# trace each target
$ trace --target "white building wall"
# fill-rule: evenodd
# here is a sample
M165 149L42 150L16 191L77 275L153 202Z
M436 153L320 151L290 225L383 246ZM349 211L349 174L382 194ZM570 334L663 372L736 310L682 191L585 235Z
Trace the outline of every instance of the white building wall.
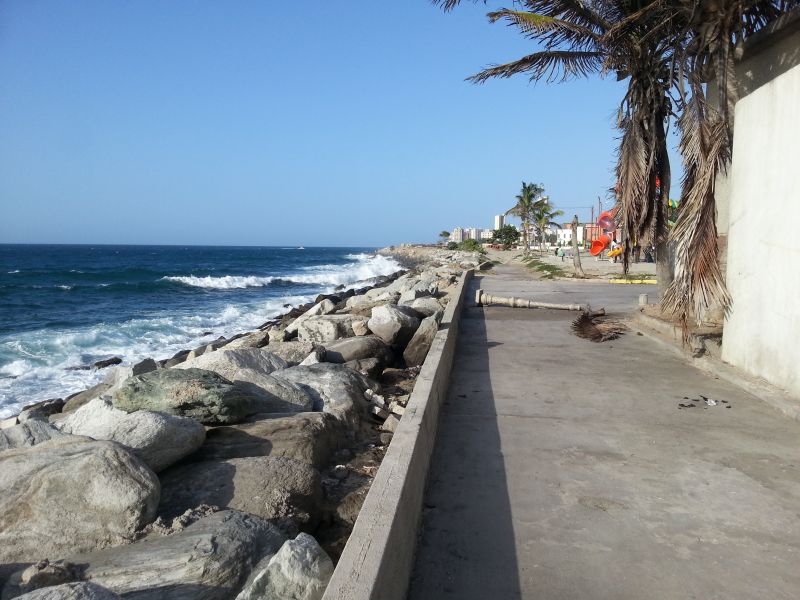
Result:
M572 229L564 227L556 230L557 234L557 241L562 244L571 244L572 240ZM577 231L578 243L581 244L583 243L584 235L584 228L582 225L578 225Z
M734 305L724 328L722 357L727 362L800 396L800 311L797 306L800 295L800 239L797 228L800 216L800 64L746 95L736 104L734 146L730 176L728 217L727 282Z
M494 229L496 230L501 229L504 225L504 215L495 215L494 220Z

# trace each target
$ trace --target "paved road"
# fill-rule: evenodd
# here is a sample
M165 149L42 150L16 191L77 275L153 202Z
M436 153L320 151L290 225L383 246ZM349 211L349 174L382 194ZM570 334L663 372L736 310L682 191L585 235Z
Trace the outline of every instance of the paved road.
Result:
M563 312L471 306L465 310L449 396L444 407L425 500L424 518L409 598L415 600L448 598L489 600L540 599L547 600L800 599L800 425L736 387L697 371L648 339L631 333L614 342L597 344L572 336L568 327L574 315ZM653 287L537 282L522 278L518 267L506 266L472 283L494 294L533 297L546 301L588 301L615 311L632 309L641 290L653 293ZM712 407L678 408L701 394L727 403Z

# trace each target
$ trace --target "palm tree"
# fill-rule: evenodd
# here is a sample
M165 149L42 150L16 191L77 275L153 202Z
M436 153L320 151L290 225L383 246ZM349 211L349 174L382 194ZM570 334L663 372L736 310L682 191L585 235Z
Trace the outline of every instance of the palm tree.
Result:
M656 244L662 308L678 315L686 327L688 317L700 318L704 307L716 305L728 308L730 301L719 264L715 222L714 186L717 174L725 171L731 159L733 132L733 108L737 98L734 61L742 53L744 40L783 14L800 6L799 0L517 0L523 10L502 9L488 14L490 21L504 20L541 45L543 49L513 62L491 67L468 79L476 82L528 72L532 80L560 80L612 72L629 83L620 107L618 125L622 131L617 168L619 216L623 225L625 248L622 265L627 272L633 241ZM681 211L669 237L675 249L675 279L664 261L667 256L665 206L668 201L671 181L665 134L671 117L678 117L684 173ZM716 105L708 102L704 87L715 81ZM432 0L449 11L462 0Z
M491 22L504 21L541 46L541 50L517 60L488 68L469 78L473 82L482 83L492 78L505 78L524 73L532 80L561 81L597 74L615 73L618 79L628 79L628 89L619 107L617 124L622 133L616 170L619 184L618 217L623 225L624 238L637 240L641 243L664 244L666 231L665 206L669 196L670 172L666 135L668 121L673 112L669 91L674 88L678 75L671 69L676 48L660 36L647 36L655 25L656 13L645 9L659 0L519 0L518 4L526 10L501 9L487 14ZM623 269L627 270L633 244L624 239ZM448 10L458 4L461 0L434 0Z
M544 249L544 245L546 233L551 227L562 228L559 224L554 221L557 217L564 215L563 211L553 209L549 203L549 198L543 198L534 206L533 222L540 244L540 254Z
M540 203L544 188L541 184L527 183L523 181L521 187L520 194L516 195L517 203L504 214L508 215L512 215L520 218L522 225L522 232L524 252L526 256L529 252L529 236L528 234L530 225L535 219L537 207L537 203Z

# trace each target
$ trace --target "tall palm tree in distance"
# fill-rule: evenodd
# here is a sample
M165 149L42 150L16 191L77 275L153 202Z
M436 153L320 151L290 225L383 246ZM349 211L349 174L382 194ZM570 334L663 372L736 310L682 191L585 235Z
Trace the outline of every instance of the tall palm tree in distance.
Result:
M541 184L527 183L523 181L521 187L520 193L516 196L516 204L506 212L506 215L512 215L520 218L522 227L522 233L524 252L526 256L529 252L529 229L536 216L537 204L542 202L542 195L545 189Z
M543 198L534 206L533 224L536 230L540 245L540 254L544 249L545 237L548 230L554 227L560 229L561 227L558 223L554 221L557 217L564 215L563 211L555 209L549 202L549 198Z

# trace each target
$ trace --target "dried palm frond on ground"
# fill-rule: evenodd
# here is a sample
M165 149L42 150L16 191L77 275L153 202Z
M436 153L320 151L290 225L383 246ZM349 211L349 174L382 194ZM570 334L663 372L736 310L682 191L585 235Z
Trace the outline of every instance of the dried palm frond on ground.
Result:
M588 339L594 342L603 342L613 340L619 338L626 328L617 322L607 322L603 319L594 317L589 313L585 312L571 323L571 327L574 333L579 337Z

